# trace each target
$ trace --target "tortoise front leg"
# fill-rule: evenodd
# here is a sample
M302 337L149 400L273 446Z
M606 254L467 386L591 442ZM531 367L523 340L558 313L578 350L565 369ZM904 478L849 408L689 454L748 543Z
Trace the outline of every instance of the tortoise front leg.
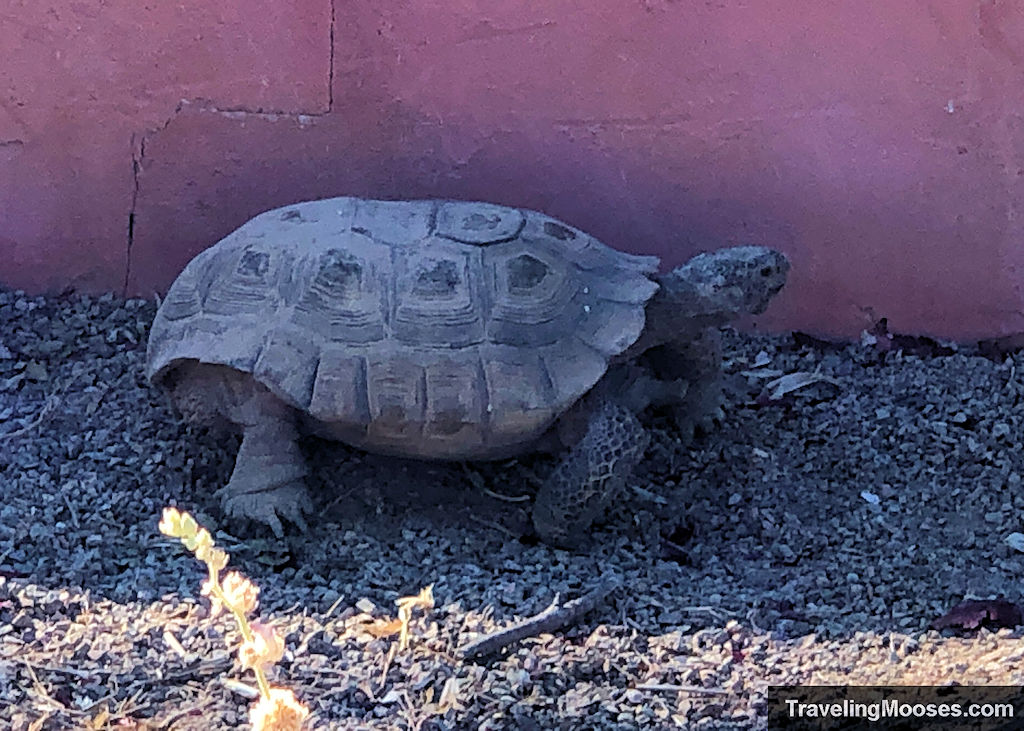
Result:
M717 329L712 328L688 338L668 342L644 354L643 359L666 391L652 402L669 407L683 443L689 442L697 429L709 431L714 424L722 418L722 358L721 335ZM686 384L673 394L671 388L672 384Z
M676 425L683 438L687 440L692 438L696 429L707 432L723 418L722 367L721 333L716 329L711 329L687 344L670 344L689 383L684 398L673 409Z
M243 438L229 482L217 493L227 514L264 523L280 538L284 535L280 518L286 519L306 531L303 512L312 512L312 504L305 483L309 470L297 443L298 435L295 412L262 386L244 378L234 378L226 381L227 396L223 414L242 429Z
M606 402L595 409L588 422L584 436L562 460L539 490L533 512L534 527L542 539L555 545L569 547L579 543L585 531L623 490L630 476L643 457L650 438L631 410L612 402Z

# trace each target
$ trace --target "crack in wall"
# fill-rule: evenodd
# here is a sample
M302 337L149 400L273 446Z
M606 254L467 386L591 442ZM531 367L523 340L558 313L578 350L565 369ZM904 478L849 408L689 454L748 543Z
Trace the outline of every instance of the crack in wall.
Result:
M334 99L333 92L335 64L335 40L336 18L336 0L330 0L329 47L328 90L328 104L327 111L328 113L333 110Z
M199 113L213 113L232 119L255 118L270 121L282 119L293 119L303 127L313 119L325 117L333 110L334 98L333 93L335 58L336 0L330 0L329 43L327 106L323 111L310 112L244 107L219 107L206 99L181 99L164 121L140 134L132 133L130 140L132 169L132 192L127 224L126 259L122 296L127 296L132 267L132 254L135 235L137 206L146 151L146 143L149 138L163 131L182 113L195 104ZM24 144L20 139L5 141L0 140L0 146Z
M122 296L126 298L131 270L131 260L134 238L135 214L140 186L139 175L142 155L144 150L145 138L140 138L138 154L136 154L136 136L133 132L130 139L133 187L131 197L130 209L128 217L127 236L126 265L123 286Z

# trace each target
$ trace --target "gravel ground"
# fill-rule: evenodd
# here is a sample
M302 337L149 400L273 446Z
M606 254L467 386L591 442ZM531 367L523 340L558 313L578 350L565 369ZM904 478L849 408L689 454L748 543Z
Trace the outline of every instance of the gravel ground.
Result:
M119 728L232 729L246 719L252 675L237 668L225 644L238 636L223 616L211 620L199 590L205 570L156 528L165 504L191 511L261 589L261 616L281 626L289 647L273 681L292 688L314 710L313 729L393 729L747 728L763 725L767 684L892 683L1024 683L1024 646L1019 629L929 630L929 624L965 598L1019 600L1024 557L1005 542L1010 533L1024 532L1024 408L1016 355L988 359L972 347L946 348L908 339L908 347L836 346L799 336L726 336L727 407L721 429L685 445L658 414L647 415L655 438L632 494L595 529L588 545L577 553L551 549L529 535L529 498L554 462L541 458L477 465L423 464L376 458L312 439L306 445L316 467L318 510L308 532L277 541L265 530L224 523L212 494L229 476L236 438L185 428L141 373L153 302L75 297L34 298L0 289L0 727L19 729ZM591 590L604 578L622 582L589 613L562 630L528 639L489 659L462 660L456 650L470 640ZM373 621L395 617L395 600L432 584L437 607L414 620L411 649L396 653L394 636L379 637ZM770 373L819 372L830 379L771 400L762 393Z

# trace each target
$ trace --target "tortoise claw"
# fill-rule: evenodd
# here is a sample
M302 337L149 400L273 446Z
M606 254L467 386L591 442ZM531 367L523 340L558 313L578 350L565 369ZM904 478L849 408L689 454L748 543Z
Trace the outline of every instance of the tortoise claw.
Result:
M232 517L248 519L265 524L271 529L277 538L283 538L284 532L281 517L292 523L305 533L308 529L303 513L313 513L313 506L307 489L301 481L293 481L270 489L254 492L239 492L232 489L231 482L219 491L224 511Z

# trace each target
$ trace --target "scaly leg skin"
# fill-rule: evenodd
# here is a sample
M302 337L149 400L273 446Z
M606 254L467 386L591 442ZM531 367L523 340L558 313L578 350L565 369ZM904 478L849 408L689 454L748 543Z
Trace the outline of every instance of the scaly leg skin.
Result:
M267 524L278 538L284 537L280 518L287 519L304 531L307 527L302 512L312 513L313 508L305 483L309 471L297 443L298 434L294 411L251 377L228 370L215 371L209 382L216 385L210 391L220 413L242 430L243 438L229 483L217 492L225 512L231 516L253 520Z
M216 492L227 515L259 521L268 525L279 538L284 536L280 518L285 518L305 530L303 511L312 512L312 505L304 483L308 470L296 441L298 436L295 412L250 375L225 366L192 362L182 365L177 371L172 393L175 404L186 418L197 423L217 424L226 421L242 432L243 438L229 483Z
M643 457L650 438L632 412L618 404L607 402L597 408L589 421L585 435L577 445L571 449L539 490L533 513L534 527L543 540L556 546L571 547L578 544L585 531L624 488L628 479Z
M667 346L673 354L678 367L689 383L685 395L672 409L675 423L685 443L692 439L697 428L708 433L723 416L721 368L722 356L720 333L716 330L709 330L698 338L683 344L674 343Z
M278 538L284 537L280 518L286 518L305 532L307 527L302 513L312 512L313 507L304 481L309 472L296 441L297 433L294 425L290 420L267 417L257 423L244 427L243 438L229 483L216 494L221 498L223 509L228 515L258 521L268 525Z

